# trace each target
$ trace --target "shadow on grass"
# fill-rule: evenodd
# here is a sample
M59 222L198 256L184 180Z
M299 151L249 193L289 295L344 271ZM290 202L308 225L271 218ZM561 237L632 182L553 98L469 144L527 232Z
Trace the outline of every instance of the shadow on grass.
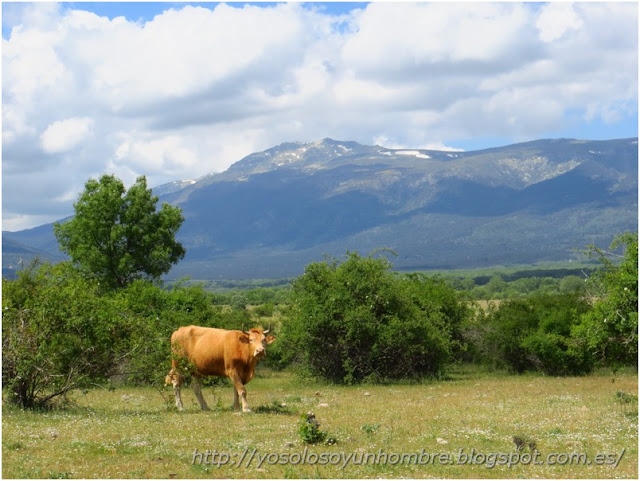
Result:
M298 414L294 411L284 403L278 401L274 401L269 404L264 404L257 407L253 409L253 412L259 414L271 414L288 415L290 416Z

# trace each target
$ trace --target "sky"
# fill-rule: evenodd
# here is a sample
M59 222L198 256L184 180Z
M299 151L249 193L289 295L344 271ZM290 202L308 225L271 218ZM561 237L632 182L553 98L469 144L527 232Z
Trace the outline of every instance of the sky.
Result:
M636 3L380 3L152 3L2 3L2 230L16 231L58 220L73 213L73 204L89 178L113 173L129 187L139 175L146 175L149 186L221 172L246 155L289 141L312 142L326 137L394 148L472 150L543 138L613 139L638 136L638 7Z

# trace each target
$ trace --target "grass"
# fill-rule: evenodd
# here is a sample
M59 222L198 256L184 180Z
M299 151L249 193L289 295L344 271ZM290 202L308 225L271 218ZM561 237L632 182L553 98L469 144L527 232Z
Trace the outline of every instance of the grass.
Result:
M509 376L464 368L451 374L450 380L413 384L334 386L301 379L290 373L260 370L248 387L249 401L255 412L242 415L231 411L232 393L230 387L207 388L204 393L213 411L201 412L191 389L182 391L186 410L180 413L168 406L159 392L151 388L121 388L112 392L97 390L75 396L75 407L49 412L26 412L4 405L2 421L2 474L4 478L399 478L638 478L637 373L620 373L614 378L606 373L582 377L554 378L535 375ZM300 415L313 410L321 428L338 440L336 445L305 445L299 435ZM491 461L533 457L537 451L542 464L491 465ZM421 455L422 466L398 461L401 453ZM589 464L570 465L583 452ZM454 464L441 464L437 453L447 455ZM221 464L225 461L238 462L246 452L242 467ZM544 462L552 452L563 465ZM470 458L468 464L457 464L460 452ZM344 454L354 460L342 468ZM612 465L625 450L616 468ZM303 458L316 463L301 464ZM287 456L291 462L279 465ZM167 387L166 399L173 398Z

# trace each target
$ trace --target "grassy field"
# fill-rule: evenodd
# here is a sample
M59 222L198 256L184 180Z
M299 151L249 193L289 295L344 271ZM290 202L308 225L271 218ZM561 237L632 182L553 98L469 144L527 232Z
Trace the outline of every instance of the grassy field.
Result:
M301 380L292 373L260 370L248 388L249 402L255 412L242 415L231 411L232 393L230 387L206 388L205 395L213 411L201 412L190 388L183 391L186 411L179 413L170 406L173 395L168 388L161 392L152 388L119 388L114 391L98 390L75 396L75 407L49 412L25 412L3 405L2 428L2 474L4 478L469 478L638 478L637 373L561 378L488 374L466 368L452 374L449 380L418 384L342 387ZM298 434L301 413L314 412L323 429L338 440L336 445L305 445Z

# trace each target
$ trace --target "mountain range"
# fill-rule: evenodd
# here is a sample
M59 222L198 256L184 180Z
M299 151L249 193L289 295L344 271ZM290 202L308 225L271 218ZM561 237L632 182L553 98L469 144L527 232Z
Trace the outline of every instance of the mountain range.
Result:
M167 278L190 276L195 279L272 278L300 275L307 264L327 256L342 258L348 249L365 254L384 246L398 253L392 262L398 269L467 268L577 259L576 250L591 244L607 247L615 234L628 230L638 231L638 138L600 141L565 139L540 140L478 151L463 152L388 148L327 139L311 143L287 143L247 156L222 173L208 175L196 180L179 181L153 188L160 200L181 207L186 219L177 236L188 252ZM55 261L63 258L53 235L52 224L18 232L3 232L3 273L16 268L19 256L24 260L37 255Z

